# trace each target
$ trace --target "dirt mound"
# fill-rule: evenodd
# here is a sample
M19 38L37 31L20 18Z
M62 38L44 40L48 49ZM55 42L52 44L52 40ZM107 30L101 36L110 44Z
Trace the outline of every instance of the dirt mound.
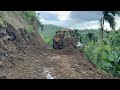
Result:
M77 53L79 54L79 51L74 48L73 46L68 46L70 47L67 47L63 49L55 50L54 53L66 55L73 55Z
M30 55L29 54L31 55L34 54L39 55L39 53L44 51L44 52L48 49L46 49L48 46L42 39L39 35L40 34L37 34L33 32L34 33L29 33L24 29L21 28L17 30L9 23L5 21L4 24L5 22L6 27L4 27L0 26L0 63L3 62L1 67L3 66L5 67L9 65L12 66L16 65L13 63L17 61L17 57L16 60L16 61L12 58L15 57L18 55L22 55L20 56L22 57L26 55Z
M79 57L74 55L64 55L60 54L46 53L40 53L38 56L32 53L26 56L22 56L18 54L11 56L11 60L7 61L1 62L0 66L0 78L7 79L47 79L51 78L58 79L103 79L114 78L116 77L112 77L102 74L102 73L97 71L89 62L85 60L86 59L80 56Z
M68 47L71 46L75 47L76 45L76 39L75 38L67 37L65 38L63 38L62 41L64 45L64 47Z

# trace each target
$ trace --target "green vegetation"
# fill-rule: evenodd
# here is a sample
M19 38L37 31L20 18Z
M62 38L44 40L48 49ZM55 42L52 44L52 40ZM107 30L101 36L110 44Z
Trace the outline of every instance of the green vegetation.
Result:
M94 40L95 39L91 39L94 34L90 33L85 35L89 36L89 40L87 40L83 50L84 54L96 67L104 70L110 74L114 76L120 77L120 39L119 41L120 35L120 31L119 29L116 33L115 30L115 25L116 25L114 16L117 14L119 15L119 12L115 11L103 11L103 15L105 15L101 18L100 22L101 26L101 40L99 36L97 40L96 41L95 43ZM110 26L112 29L113 30L109 32L104 30L104 21L107 21L110 25ZM103 34L103 32L105 33L107 34Z
M57 26L49 24L44 24L43 31L42 31L40 27L39 32L41 33L45 32L44 33L47 37L49 35L50 36L54 36L56 31L58 30L65 29L64 27Z
M26 29L28 33L34 32L33 31L33 26L32 25L28 25L27 29Z
M3 20L1 16L0 18L0 26L5 27L7 26L5 25Z
M78 38L82 39L80 40L82 44L83 43L84 44L90 41L90 40L94 40L95 41L99 39L100 37L99 33L100 35L100 29L85 29L83 30L78 30L77 32L79 33ZM109 32L108 31L104 31L104 36L102 37L106 37L107 36ZM90 39L90 35L92 35L91 37Z
M39 34L41 35L45 42L46 42L51 46L52 46L52 42L53 36L54 36L56 31L64 29L68 29L63 27L62 27L49 24L44 24L43 31L42 31L40 27L39 29ZM89 33L93 33L95 35L91 38L93 39L96 40L94 39L100 38L99 33L100 33L100 29L86 29L82 30L77 30L76 36L77 35L76 37L82 40L80 41L83 43L85 43L89 41L89 39L85 36ZM105 30L104 32L104 36L105 38L108 34Z
M118 42L120 37L120 32L116 34L117 33L111 32L109 36L110 37L103 38L102 42L101 44L101 40L98 40L95 44L92 39L89 43L88 41L84 48L84 53L87 58L94 64L96 65L96 67L103 69L109 73L115 76L119 76L120 78L120 43Z
M43 34L41 34L41 36L45 42L51 46L52 47L53 42L52 41L52 37L48 36L46 36Z
M46 24L45 24L42 30L42 28L39 28L39 33L42 37L44 41L52 47L53 41L53 36L54 36L56 31L63 29L66 29L63 27L57 26L49 24L50 25Z
M77 30L77 37L81 39L82 44L84 44L83 50L82 50L87 59L89 60L99 69L105 70L107 72L112 75L120 77L120 39L119 41L120 35L120 30L117 30L117 33L113 31L106 31L104 30L103 40L101 42L101 37L99 36L100 32L100 29L87 29L83 30ZM65 29L63 27L59 27L52 25L44 25L44 28L42 32L40 28L39 31L39 32L42 37L46 43L47 43L51 46L52 46L52 42L53 36L54 36L56 31L61 29Z
M27 30L29 33L33 32L33 28L34 26L38 29L42 26L40 20L39 22L39 18L36 14L35 11L22 11L21 14L22 17L27 21L29 25L28 24Z
M30 23L33 19L34 17L35 19L36 15L34 11L24 11L21 13L24 19L29 22L29 25Z
M109 74L115 76L120 77L120 29L115 31L115 25L116 25L114 17L117 13L119 16L119 12L115 11L103 11L103 16L100 20L100 25L102 26L98 29L91 29L77 30L76 35L77 38L81 40L79 41L84 45L81 51L84 53L85 57L99 69L101 69L105 71ZM52 40L54 35L57 30L65 29L66 28L56 26L54 25L44 25L44 27L40 28L39 31L40 34L47 44L48 43L51 47L52 45ZM110 25L111 31L108 31L104 29L104 22L107 21Z

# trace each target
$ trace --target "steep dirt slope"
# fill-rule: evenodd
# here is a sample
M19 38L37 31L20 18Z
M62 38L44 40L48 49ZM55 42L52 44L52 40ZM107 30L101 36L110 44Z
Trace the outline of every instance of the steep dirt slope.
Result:
M21 13L16 11L15 12L9 11L0 11L0 69L3 69L3 72L5 68L9 68L7 69L8 71L10 67L14 67L19 60L18 56L19 54L19 57L28 56L26 55L31 53L38 54L40 53L38 52L45 51L48 46L47 45L42 39L37 32L37 31L34 30L34 32L28 33L26 30L26 29L28 26L28 22L23 19L19 14ZM28 52L27 54L25 53ZM2 73L1 71L0 73Z
M28 26L27 22L24 20L23 19L19 14L21 12L16 12L18 11L14 12L10 11L6 12L7 11L1 11L0 13L1 17L4 16L3 21L4 26L2 25L0 25L0 47L1 45L0 50L1 50L7 53L7 52L10 53L8 52L19 53L24 53L24 51L27 47L28 48L32 50L36 49L36 50L40 49L42 50L47 48L45 47L49 47L47 45L42 39L38 33L34 30L34 32L30 33L27 32L26 29Z

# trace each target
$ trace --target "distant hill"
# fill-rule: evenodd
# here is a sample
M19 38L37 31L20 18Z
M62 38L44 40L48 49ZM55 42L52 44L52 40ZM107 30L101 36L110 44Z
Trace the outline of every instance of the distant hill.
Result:
M51 46L52 46L52 45L53 41L52 43L53 36L54 36L56 31L63 29L68 29L63 27L62 27L50 24L44 24L43 32L42 30L41 32L41 27L38 31L41 36L42 36L43 40Z
M46 24L45 23L44 28L42 32L40 27L39 32L39 33L45 41L46 42L51 46L52 46L52 42L53 36L54 36L56 31L64 29L69 29L67 28L66 28L54 25L50 24ZM93 33L96 37L100 38L100 29L84 29L82 30L78 29L78 33L79 33L82 39L82 41L83 41L87 40L85 39L86 35L86 34L91 33ZM104 30L104 38L107 34Z
M69 29L67 28L58 26L50 24L44 24L44 31L41 31L41 27L39 30L39 33L43 35L43 34L47 36L51 36L49 37L53 36L52 37L54 36L56 31L63 29ZM86 35L88 33L93 33L95 36L100 37L100 29L86 29L80 30L80 28L78 32L83 35ZM106 35L106 32L103 33Z
M96 37L100 38L100 29L86 29L78 31L79 33L85 36L85 35L89 33L93 33ZM107 31L104 31L104 38L107 34Z
M51 37L52 36L53 37L54 36L56 31L63 29L68 29L63 27L62 27L50 24L44 24L44 27L42 32L40 27L39 32L41 34L43 34Z
M100 29L83 29L85 30L80 30L79 33L83 35L85 35L89 33L93 33L95 36L99 37L100 31Z

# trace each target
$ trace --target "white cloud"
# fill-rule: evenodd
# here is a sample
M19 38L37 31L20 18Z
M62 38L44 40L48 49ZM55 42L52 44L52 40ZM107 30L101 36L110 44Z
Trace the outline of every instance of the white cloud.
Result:
M42 18L39 20L44 24L51 24L59 26L65 26L61 24L64 22L60 21L50 21L52 20L48 21L50 20L44 20L46 19Z
M71 12L73 11L37 11L35 12L39 13L37 12L42 13L44 12L44 14L42 17L40 14L41 19L39 20L41 21L45 24L51 24L59 26L68 27L66 28L71 28L86 29L95 29L100 28L99 21L100 18L99 18L95 20L87 21L87 20L83 22L84 21L81 21L83 18L78 15L76 17L79 19L77 22L76 20L77 19L71 18L72 13ZM58 20L53 20L52 18L54 17L51 17L51 20L45 19L44 16L45 15L48 14L49 17L51 14L57 17ZM116 24L117 22L116 28L117 30L120 26L120 17L116 16L115 18ZM106 28L110 30L110 28L109 24L105 22L105 27L103 28L107 29ZM90 17L89 16L89 13L88 16L86 18ZM94 15L93 13L92 16ZM85 20L85 17L84 18ZM78 23L79 20L80 22L79 21Z
M67 18L68 20L71 12L72 11L46 11L49 13L57 15L58 20L63 21L67 20Z
M70 21L70 19L66 22L70 22L69 23L67 26L72 29L76 28L79 29L96 29L100 28L99 20L94 21L90 21L77 23L73 20L71 19ZM119 29L120 27L120 17L116 16L115 19L116 25L116 29ZM105 22L104 27L104 29L111 30L110 26L108 22Z
M63 11L59 12L58 13L58 19L62 21L64 21L70 18L69 16L70 16L71 11L67 12Z
M71 28L84 29L95 29L99 28L99 24L98 21L88 21L90 22L79 23L74 25L73 28L71 25Z
M68 20L71 13L71 11L37 11L35 12L39 13L37 12L42 13L40 12L49 13L57 16L58 20L63 21L67 20L67 18Z

